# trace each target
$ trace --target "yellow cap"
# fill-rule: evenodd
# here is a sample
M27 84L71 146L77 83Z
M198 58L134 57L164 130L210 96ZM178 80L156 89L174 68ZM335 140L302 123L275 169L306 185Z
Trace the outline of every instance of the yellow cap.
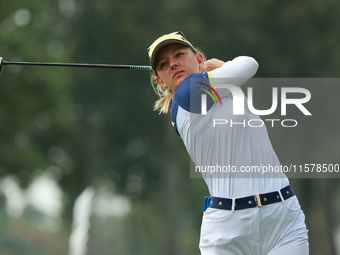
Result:
M150 60L150 64L153 69L155 70L155 60L158 53L163 47L168 45L170 44L177 43L185 45L189 47L194 51L195 51L193 45L189 42L181 31L177 31L179 32L175 32L168 34L164 35L155 40L147 50L148 55Z

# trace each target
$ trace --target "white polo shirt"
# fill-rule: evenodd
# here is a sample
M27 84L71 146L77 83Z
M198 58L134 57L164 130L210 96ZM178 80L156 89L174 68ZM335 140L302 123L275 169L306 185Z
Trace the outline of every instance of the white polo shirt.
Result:
M213 87L217 84L231 84L239 87L252 77L258 69L258 64L253 58L242 56L227 62L221 67L214 71L194 74L186 78L177 89L173 97L172 110L172 123L175 129L182 139L193 162L203 173L203 177L208 187L211 196L230 198L236 198L265 193L279 190L289 184L287 177L281 172L270 172L262 173L263 166L279 169L280 163L272 147L265 124L259 127L247 126L248 120L261 121L260 117L245 110L244 115L233 115L233 100L228 97L230 91L226 89L217 91L221 99L214 100L211 96L217 96L209 86ZM207 115L201 115L201 106L202 94L207 94ZM216 119L229 120L226 125L213 125ZM214 167L216 172L218 166L225 170L208 174L207 169ZM260 172L240 172L258 169ZM228 168L237 172L225 171Z

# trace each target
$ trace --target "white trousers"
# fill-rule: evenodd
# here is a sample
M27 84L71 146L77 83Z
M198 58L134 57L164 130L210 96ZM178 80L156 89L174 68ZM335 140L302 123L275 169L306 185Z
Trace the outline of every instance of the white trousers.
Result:
M259 207L234 211L224 210L209 208L205 211L202 220L200 244L199 245L202 255L287 255L309 255L309 250L308 237L305 222L305 217L301 209L297 198L294 196L282 202L276 203Z

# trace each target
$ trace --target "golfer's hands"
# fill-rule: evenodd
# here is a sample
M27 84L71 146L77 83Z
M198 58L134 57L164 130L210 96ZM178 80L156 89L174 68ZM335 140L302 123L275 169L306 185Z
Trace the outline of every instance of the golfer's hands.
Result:
M225 64L225 62L215 58L212 58L212 59L205 61L203 66L204 66L205 69L203 70L207 71L211 71L220 67L224 65L222 64Z

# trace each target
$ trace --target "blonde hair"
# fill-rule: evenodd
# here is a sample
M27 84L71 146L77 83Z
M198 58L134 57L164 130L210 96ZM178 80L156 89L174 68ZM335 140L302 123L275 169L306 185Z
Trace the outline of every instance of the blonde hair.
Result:
M158 110L160 115L162 113L167 114L170 108L175 91L173 91L170 89L166 89L160 86L156 81L157 73L153 70L151 74L150 81L151 84L155 92L159 97L159 99L155 102L154 106L154 110ZM195 54L199 53L202 54L204 61L206 61L205 55L202 52L202 51L197 48L195 48ZM203 70L199 70L203 72L205 71Z

